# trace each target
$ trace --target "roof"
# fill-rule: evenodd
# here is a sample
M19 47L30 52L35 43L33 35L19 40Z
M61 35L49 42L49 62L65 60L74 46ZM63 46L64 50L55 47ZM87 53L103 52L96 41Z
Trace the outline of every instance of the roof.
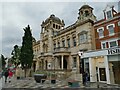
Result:
M49 21L55 22L59 24L63 24L61 20L53 14L51 14L50 17L45 20L46 21L41 24L45 24L49 23Z
M78 10L89 8L94 9L88 5L84 5Z

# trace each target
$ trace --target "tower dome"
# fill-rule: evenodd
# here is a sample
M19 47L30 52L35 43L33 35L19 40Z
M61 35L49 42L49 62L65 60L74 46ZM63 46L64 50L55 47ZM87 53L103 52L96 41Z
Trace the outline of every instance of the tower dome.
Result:
M94 9L90 6L88 5L84 5L78 10L84 9L88 9L89 8Z
M96 19L96 18L93 13L93 8L91 6L87 5L83 5L79 10L79 11L78 15L79 13L78 21L83 21L89 19L93 20L94 22Z
M51 21L59 24L63 24L61 20L53 14L51 14L50 17L45 20L44 23L41 24L46 24L50 22Z

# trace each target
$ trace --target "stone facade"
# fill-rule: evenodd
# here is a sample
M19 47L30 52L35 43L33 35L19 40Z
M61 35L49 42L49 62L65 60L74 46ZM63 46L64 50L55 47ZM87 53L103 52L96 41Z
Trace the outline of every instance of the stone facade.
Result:
M95 20L96 22L96 18L93 13L93 8L88 5L83 5L79 10L79 15L77 21L73 24L67 27L65 27L64 21L59 19L59 18L52 14L51 16L44 21L42 22L41 27L40 39L39 41L35 41L34 39L33 48L35 57L34 58L34 65L33 65L35 70L41 70L39 69L46 70L67 70L71 71L72 70L76 70L78 74L79 73L81 72L80 68L81 62L81 60L78 54L79 51L83 51L84 52L95 49L94 31L94 27L93 26Z

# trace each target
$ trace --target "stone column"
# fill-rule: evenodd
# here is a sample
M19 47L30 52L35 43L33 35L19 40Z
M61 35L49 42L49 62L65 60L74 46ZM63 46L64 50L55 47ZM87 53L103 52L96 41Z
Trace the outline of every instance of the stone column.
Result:
M77 55L76 59L77 57L77 72L81 71L80 70L79 66L80 67L79 63L80 64L79 56Z
M106 72L107 84L110 84L110 73L109 68L108 57L106 56L104 56L104 60Z
M61 66L63 70L63 60L64 56L62 54L62 58L61 61L62 59L61 63L62 65Z
M69 46L67 44L67 37L65 35L65 47Z
M76 35L76 46L80 45L79 44L79 35Z
M73 38L71 34L70 39L70 47L74 46L73 45Z
M39 70L39 61L37 59L36 66L36 70Z
M96 67L96 63L94 59L90 58L89 59L89 63L90 75L90 82L97 82L97 76Z

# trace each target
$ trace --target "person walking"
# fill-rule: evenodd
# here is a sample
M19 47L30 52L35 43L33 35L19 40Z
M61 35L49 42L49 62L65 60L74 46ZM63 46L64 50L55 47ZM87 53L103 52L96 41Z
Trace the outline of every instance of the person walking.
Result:
M86 84L86 74L87 73L83 72L83 83L84 87Z
M4 73L5 79L5 84L7 81L7 79L9 75L8 69L6 69Z
M11 79L13 75L13 73L9 68L9 84L11 81Z

